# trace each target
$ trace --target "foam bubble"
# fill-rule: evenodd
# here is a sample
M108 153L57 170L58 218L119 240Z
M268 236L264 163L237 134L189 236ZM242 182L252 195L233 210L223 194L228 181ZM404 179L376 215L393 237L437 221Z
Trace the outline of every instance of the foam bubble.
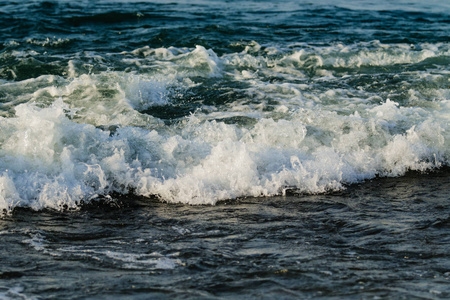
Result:
M38 296L30 295L31 294L25 292L25 288L21 286L17 285L10 287L0 286L0 298L3 299L27 299L36 300L40 298Z
M221 200L239 197L284 194L288 189L308 193L319 193L343 188L347 185L380 175L399 176L410 170L422 171L449 164L449 125L448 75L444 69L438 67L434 72L411 70L396 75L404 81L406 88L388 81L394 91L383 90L384 84L376 85L375 80L398 80L390 75L375 73L368 81L355 71L362 66L379 66L383 57L390 59L389 68L401 63L413 64L448 53L447 44L423 45L418 50L402 45L385 45L375 42L371 44L322 46L295 45L288 49L270 49L253 42L242 52L218 56L210 49L165 48L153 49L147 47L118 55L120 61L132 59L139 62L139 71L105 71L89 74L80 74L75 65L67 78L51 75L3 85L0 90L15 99L11 104L15 111L0 119L0 208L9 211L18 206L56 209L77 208L81 201L91 201L114 192L158 197L164 201L194 204L213 204ZM202 88L206 90L219 89L211 97L222 96L220 88L230 95L224 103L212 99L193 114L166 123L145 113L156 109L170 109L181 99L188 106L191 93ZM345 59L344 65L335 66L335 58ZM350 63L353 58L371 60L361 63Z
M8 140L2 151L2 164L9 167L8 174L1 177L2 189L2 208L8 209L16 205L28 206L38 209L45 207L75 207L81 199L91 199L114 191L123 192L133 190L138 194L146 196L156 195L166 201L196 204L214 203L219 200L247 196L271 195L281 193L287 187L295 187L303 192L314 193L342 188L342 184L355 182L380 174L401 175L408 169L424 170L447 162L448 153L445 147L448 139L439 124L427 119L417 126L413 126L403 134L389 134L389 128L379 114L393 118L400 108L388 101L372 110L373 119L365 120L357 118L347 134L332 131L333 139L323 136L329 125L321 123L315 128L296 119L275 121L271 119L262 119L251 128L240 128L232 124L193 120L188 122L182 131L174 135L162 135L157 132L128 127L119 130L113 135L90 126L74 123L64 116L61 103L45 109L25 106L19 107L17 117L5 120L20 128ZM374 141L372 130L381 130L386 140ZM344 118L334 114L334 119L327 119L334 127Z

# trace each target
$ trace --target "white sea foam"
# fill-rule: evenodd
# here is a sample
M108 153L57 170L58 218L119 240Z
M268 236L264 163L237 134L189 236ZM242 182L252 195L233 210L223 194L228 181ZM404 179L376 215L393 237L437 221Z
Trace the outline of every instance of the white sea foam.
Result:
M23 244L28 245L34 250L41 253L57 257L64 257L71 256L82 257L95 260L109 261L111 263L127 269L143 269L147 270L162 269L173 269L179 266L183 265L183 263L180 259L176 258L177 253L170 254L166 256L156 252L141 254L143 253L123 252L118 246L114 245L106 244L102 246L91 247L87 246L83 246L57 247L54 245L39 232L28 232L30 238L22 241ZM128 244L128 242L122 241L114 241L115 244Z
M25 288L19 285L16 285L12 287L4 286L0 286L0 299L4 300L15 299L36 300L41 298L39 296L29 295L31 294L25 292Z
M173 269L183 264L180 260L172 257L167 257L157 252L153 252L148 254L122 252L117 249L105 247L99 247L91 248L82 246L84 247L70 247L60 248L56 250L61 255L68 255L68 254L79 257L83 257L96 260L109 261L114 264L126 269L133 269L152 270L161 269L166 270Z
M432 74L422 71L406 71L408 91L402 103L388 99L393 93L353 88L344 82L360 75L354 69L365 65L374 66L418 63L430 58L448 55L449 44L421 45L421 50L402 45L383 45L376 42L363 45L317 47L294 45L293 50L266 48L253 43L241 53L226 54L219 58L212 50L199 47L192 49L155 49L145 48L122 54L124 60L134 59L148 73L107 71L96 74L79 74L74 63L67 78L48 76L2 85L2 91L19 89L20 104L14 105L14 116L0 117L0 208L8 211L20 205L38 210L44 208L76 208L80 200L90 200L115 192L124 193L131 192L144 196L159 196L163 201L196 204L213 204L220 200L240 197L282 194L288 189L296 189L300 192L317 193L343 188L347 184L361 181L378 175L399 176L410 170L425 170L449 164L449 123L450 107L449 92L442 83L440 89L432 88L433 84L448 81L448 72L438 69ZM180 98L191 88L202 84L201 77L243 84L235 89L241 95L230 104L201 111L181 119L174 125L167 125L157 118L143 113L155 106L171 106L174 98ZM244 124L221 121L240 117L252 120ZM429 82L431 87L423 89L423 84L413 85L417 82ZM340 87L325 87L339 80Z

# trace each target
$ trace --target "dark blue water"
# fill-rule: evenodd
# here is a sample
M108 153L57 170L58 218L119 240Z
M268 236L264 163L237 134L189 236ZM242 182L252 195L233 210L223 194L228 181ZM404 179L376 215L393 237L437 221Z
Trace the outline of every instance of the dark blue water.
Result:
M92 205L77 212L33 211L21 209L0 221L2 264L0 276L1 296L8 299L35 298L39 299L82 298L106 299L117 298L158 299L171 298L184 299L239 298L286 299L309 298L344 298L367 299L379 298L416 299L444 299L450 296L449 221L448 191L450 187L449 170L426 175L412 174L402 178L376 180L352 187L342 192L323 195L275 197L260 199L250 198L220 203L215 206L189 206L163 203L154 200L133 198L121 198L121 205Z
M450 297L450 171L450 5L444 1L213 1L0 1L0 237L0 299L239 299L445 299Z

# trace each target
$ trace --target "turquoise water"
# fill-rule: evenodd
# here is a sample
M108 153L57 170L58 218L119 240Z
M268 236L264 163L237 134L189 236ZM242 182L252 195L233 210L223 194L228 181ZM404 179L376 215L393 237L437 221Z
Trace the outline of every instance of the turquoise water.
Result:
M450 83L449 4L438 1L278 1L0 1L0 209L4 212L0 224L2 264L0 271L0 298L237 298L378 298L445 298L449 296L448 221L448 194Z

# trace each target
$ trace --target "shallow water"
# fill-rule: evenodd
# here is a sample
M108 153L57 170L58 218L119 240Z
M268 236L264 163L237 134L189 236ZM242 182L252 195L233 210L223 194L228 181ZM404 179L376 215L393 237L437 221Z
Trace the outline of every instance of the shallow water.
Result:
M449 224L450 106L450 5L444 1L328 1L133 1L129 0L65 1L0 1L0 293L0 298L12 299L85 298L353 298L357 299L398 298L450 298Z
M30 210L19 210L9 217L0 221L2 246L2 271L0 275L0 295L13 298L71 299L88 298L102 299L121 298L169 298L184 299L239 298L288 299L300 298L411 299L433 299L450 297L449 221L450 217L448 190L450 186L449 173L447 169L425 175L412 173L400 178L379 179L349 187L346 191L327 194L243 199L221 202L214 206L191 206L163 203L150 199L122 198L122 206L106 205L86 207L80 211L63 213L51 211L37 213Z

